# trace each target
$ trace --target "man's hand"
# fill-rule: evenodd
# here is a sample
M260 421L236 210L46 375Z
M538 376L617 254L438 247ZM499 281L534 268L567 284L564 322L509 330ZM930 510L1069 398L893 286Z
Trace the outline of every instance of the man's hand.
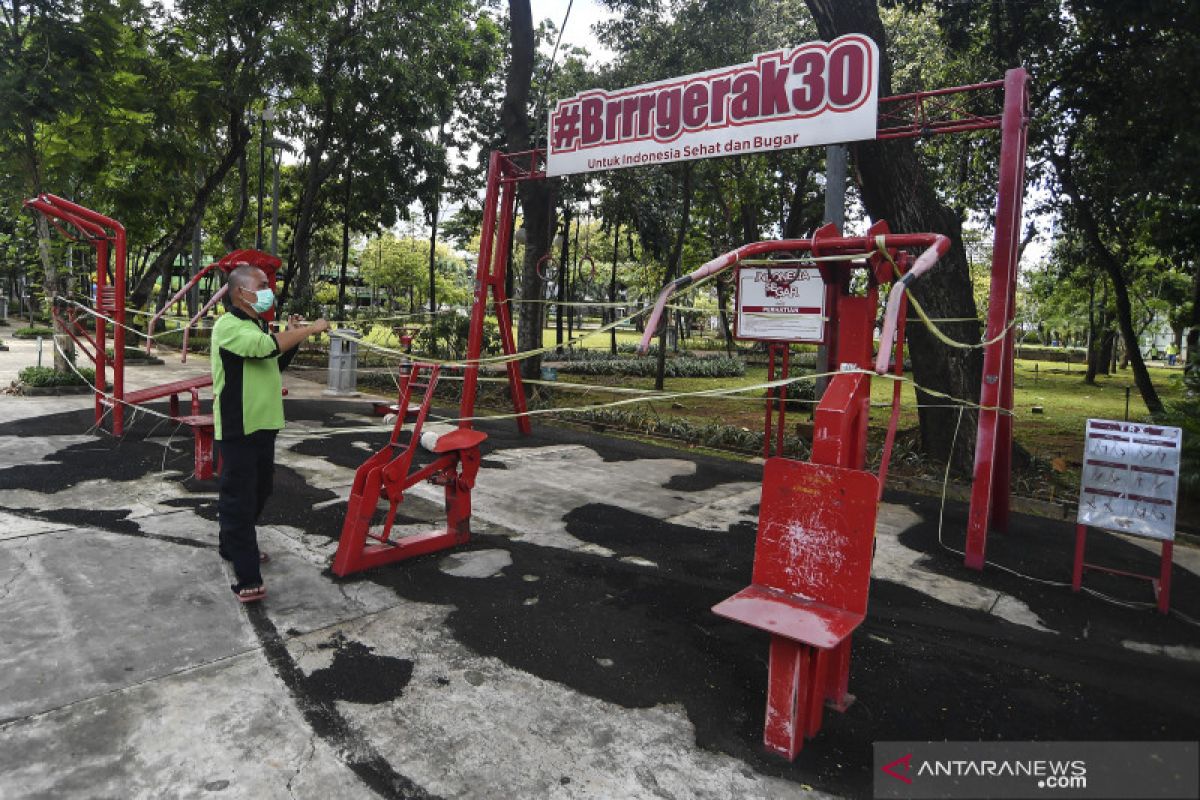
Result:
M288 330L274 334L276 341L281 351L287 351L299 345L303 340L329 330L329 324L323 317L312 324L304 324L301 318L297 315L290 315Z

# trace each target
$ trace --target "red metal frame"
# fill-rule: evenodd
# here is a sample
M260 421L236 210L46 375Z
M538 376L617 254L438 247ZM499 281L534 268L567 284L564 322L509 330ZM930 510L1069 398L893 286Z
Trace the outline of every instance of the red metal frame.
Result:
M1029 105L1028 74L1022 67L1008 70L1002 80L880 98L877 140L889 140L1000 129L1000 168L990 296L985 338L990 341L1007 329L1007 335L984 348L984 367L977 435L974 477L965 555L966 566L982 570L989 523L1001 531L1007 528L1009 514L1012 426L1015 293ZM503 290L516 183L545 178L543 149L508 155L496 150L490 160L468 358L479 359L488 287L492 288L506 355L516 354L511 341L511 317ZM519 429L527 435L531 430L519 370L509 361L509 382ZM472 362L463 394L461 416L473 416L477 367ZM1000 114L974 107L995 103L996 94L1002 94Z
M1013 399L1016 292L1029 105L1028 76L1022 68L1007 71L1004 83L1004 107L1001 122L1001 153L993 254L992 277L985 340L1000 339L985 347L972 490L964 562L970 569L983 570L989 523L1001 531L1007 531L1011 490L1012 419Z
M195 441L195 475L202 480L213 476L212 440L213 430L210 416L200 414L198 389L211 384L211 375L125 393L124 383L126 299L126 235L123 226L115 220L55 195L45 193L24 201L25 206L45 216L66 238L75 239L54 220L60 220L77 229L97 251L95 335L91 337L76 323L73 309L65 322L52 307L52 312L75 343L96 364L95 421L100 424L106 407L112 410L114 436L123 435L125 405L135 405L164 397L170 397L170 416L192 428ZM193 277L151 320L151 329L166 309L215 267L227 272L244 262L263 269L272 285L281 262L277 257L258 250L239 250L228 254ZM191 395L190 415L180 416L178 395L185 392ZM109 318L113 324L113 358L110 365L105 350ZM109 284L109 245L115 249L112 284ZM107 371L112 368L112 393L106 391ZM273 318L273 310L261 316L268 320ZM183 348L186 355L187 329Z
M413 471L412 467L417 448L422 446L422 429L432 402L440 371L439 365L414 363L400 387L396 409L408 409L416 391L421 394L415 418L406 438L402 438L408 414L398 412L391 436L385 447L362 464L356 473L332 570L340 576L438 551L466 543L470 537L471 492L481 463L480 446L487 435L472 429L462 420L456 430L437 438L431 449L437 455L432 462ZM397 537L391 535L398 507L407 489L425 480L444 486L447 522L444 528L420 534ZM388 510L381 526L371 526L381 498L385 493L388 501Z
M1158 576L1138 573L1092 564L1085 562L1085 551L1088 526L1077 523L1076 534L1076 542L1072 581L1072 590L1077 593L1081 590L1084 570L1089 570L1150 581L1155 596L1158 612L1164 615L1169 613L1171 580L1173 561L1173 541L1163 539L1161 543L1160 568Z
M764 744L771 750L790 759L820 730L824 703L844 711L854 699L849 693L850 635L865 617L875 516L897 423L899 392L895 394L879 477L866 472L871 372L902 371L904 293L910 283L928 270L949 250L949 238L939 234L892 234L882 220L861 237L841 237L835 225L823 226L812 239L754 243L713 259L663 288L648 321L640 350L646 352L671 295L737 265L746 257L783 251L821 256L847 255L847 260L817 262L826 286L824 341L838 367L815 411L811 462L805 463L770 457L773 407L779 405L777 451L783 450L782 392L768 393L763 451L767 458L751 586L714 607L714 613L771 632ZM878 286L892 283L877 359L873 354L873 332L878 304ZM769 379L774 380L777 349L786 366L788 342L770 344ZM866 271L866 292L852 294L850 277L855 268ZM911 267L903 248L925 248Z
M118 436L123 433L124 365L125 320L126 236L124 227L118 222L53 194L43 193L37 197L26 200L23 205L48 217L61 220L73 226L84 235L97 251L96 287L96 306L99 313L95 319L95 357L97 384L95 399L95 419L98 424L103 416L103 407L110 406L113 412L113 433ZM111 395L104 392L106 371L109 367L105 351L107 322L102 315L107 315L113 319L113 378ZM108 285L109 245L114 245L113 284Z
M766 390L766 409L763 448L763 457L768 459L771 455L772 432L775 431L775 454L783 457L786 426L787 385ZM780 373L779 380L787 380L789 376L790 356L790 343L786 342L770 341L768 345L768 382L774 382L776 378L776 360L780 360ZM777 414L777 420L772 419Z

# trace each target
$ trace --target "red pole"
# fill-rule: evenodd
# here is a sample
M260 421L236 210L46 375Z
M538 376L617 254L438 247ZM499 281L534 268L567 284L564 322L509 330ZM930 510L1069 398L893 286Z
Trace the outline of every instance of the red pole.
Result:
M778 418L776 453L780 457L784 456L784 448L786 421L785 423L788 384L786 384L777 388ZM785 342L780 345L782 352L781 366L782 372L781 379L785 381L789 378L790 354L790 345Z
M482 350L483 331L490 280L489 275L496 228L498 203L502 170L502 154L498 151L493 151L490 156L481 233L481 239L477 265L472 312L469 333L467 355L468 363L464 371L464 380L459 413L462 420L459 424L461 428L471 428L473 423L468 419L474 415L479 366L477 362Z
M1087 527L1082 524L1077 524L1075 552L1073 568L1072 585L1073 592L1079 592L1081 588L1086 543Z
M517 349L514 339L511 308L505 287L507 275L507 261L510 248L516 199L516 184L507 180L502 186L500 217L497 246L494 252L490 281L501 335L502 351L507 355L516 355ZM517 416L518 430L526 436L532 433L530 418L526 414L527 408L519 362L515 360L507 360L506 366L509 382L510 397Z
M1160 574L1159 583L1157 589L1158 612L1165 615L1169 612L1171 579L1173 560L1173 540L1164 540L1162 544Z
M998 526L1006 526L1008 519L1012 438L1011 419L999 409L1012 409L1013 332L1009 327L1015 312L1015 288L1026 148L1026 131L1028 100L1028 79L1024 68L1015 68L1006 72L1004 110L1001 124L1002 140L991 290L985 338L994 340L1007 330L1004 337L985 348L983 374L975 458L973 486L964 561L967 567L978 570L983 568L989 522L994 520Z

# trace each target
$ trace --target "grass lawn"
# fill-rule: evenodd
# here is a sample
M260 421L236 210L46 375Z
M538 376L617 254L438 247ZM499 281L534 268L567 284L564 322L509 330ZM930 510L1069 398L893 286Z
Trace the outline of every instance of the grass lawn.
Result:
M1087 418L1125 419L1126 388L1130 388L1129 418L1134 421L1145 420L1149 415L1128 369L1111 376L1100 376L1093 387L1084 383L1082 369L1060 363L1017 360L1014 397L1014 434L1017 441L1033 455L1047 460L1062 457L1070 464L1079 462L1084 426ZM645 402L637 406L652 414L682 416L698 422L710 422L716 417L728 424L758 429L764 417L762 389L725 397L687 397ZM582 405L606 401L601 387L610 386L653 390L653 378L575 375L560 373L556 405ZM750 366L742 378L675 378L666 380L665 391L685 393L719 388L752 387L767 382L766 368ZM1183 397L1182 369L1150 367L1151 376L1162 400L1168 403ZM872 426L886 427L893 390L891 380L872 381ZM916 428L918 414L914 387L908 382L902 387L900 430ZM588 385L592 391L561 391L566 384ZM808 415L802 412L796 421L806 420ZM1042 413L1034 414L1033 407L1041 407Z
M1145 422L1149 415L1128 368L1110 376L1100 376L1095 385L1085 385L1082 365L1020 359L1016 363L1014 403L1014 435L1017 443L1044 465L1050 462L1066 486L1076 480L1081 455L1084 426L1088 418L1126 419L1126 388L1130 389L1128 419ZM689 396L645 401L622 408L657 418L680 417L699 424L717 422L754 431L762 430L764 416L763 389L750 387L746 392L721 396ZM560 371L556 388L541 400L544 404L556 407L582 407L602 404L630 396L604 390L608 387L653 391L654 379L618 376L578 375ZM759 386L767 381L766 367L751 365L740 378L667 378L665 392L684 394L707 390ZM873 380L871 421L874 441L878 442L890 416L893 382L885 379ZM1151 377L1162 401L1168 404L1183 397L1181 368L1150 367ZM910 442L916 439L918 412L913 384L903 384L899 428ZM590 334L579 346L602 351L609 349L610 333ZM788 412L788 427L809 422L810 402ZM641 338L635 330L618 330L617 338L620 345L635 345ZM557 343L554 327L543 329L544 347ZM496 410L509 411L503 392L492 396Z

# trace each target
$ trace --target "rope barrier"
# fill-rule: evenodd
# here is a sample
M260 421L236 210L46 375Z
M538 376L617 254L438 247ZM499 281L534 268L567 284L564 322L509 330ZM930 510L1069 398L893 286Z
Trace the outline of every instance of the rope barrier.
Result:
M905 291L908 301L923 323L937 340L950 347L961 349L977 349L986 347L1002 340L1016 323L1015 317L1003 330L994 337L977 343L967 343L958 341L951 338L942 331L927 314L913 295L910 287L905 286ZM878 252L891 264L897 277L902 277L898 266L885 245L885 236L879 235L875 239Z

